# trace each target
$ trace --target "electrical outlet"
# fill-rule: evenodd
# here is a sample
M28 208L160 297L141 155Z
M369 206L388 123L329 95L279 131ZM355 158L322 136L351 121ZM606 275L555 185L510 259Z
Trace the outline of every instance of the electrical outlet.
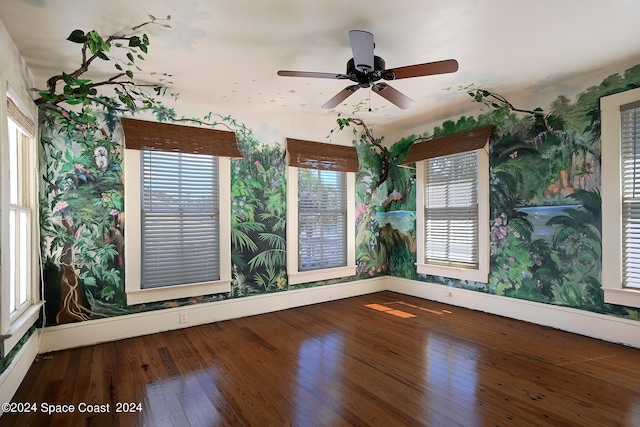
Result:
M178 315L180 316L179 319L180 323L187 323L188 321L188 317L186 312L182 312Z

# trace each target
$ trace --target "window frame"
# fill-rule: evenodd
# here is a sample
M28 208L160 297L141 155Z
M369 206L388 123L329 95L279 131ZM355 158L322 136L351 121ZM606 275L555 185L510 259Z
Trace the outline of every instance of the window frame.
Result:
M123 165L125 184L125 237L125 290L127 297L127 304L130 305L231 292L231 198L230 181L231 161L230 157L218 156L218 186L219 198L220 280L208 282L175 285L145 289L141 287L142 261L141 219L142 161L142 151L135 149L123 149Z
M417 255L416 268L418 274L423 274L477 282L488 283L490 254L489 227L490 219L489 190L489 160L487 143L482 148L474 150L477 154L478 176L477 198L478 204L478 264L477 268L472 268L460 266L436 264L430 264L425 262L425 179L425 160L416 161L416 233Z
M33 112L29 110L7 83L6 99L1 108L3 121L0 125L1 137L0 155L2 175L1 195L2 215L0 238L2 249L2 258L0 265L10 267L1 269L3 286L0 295L0 327L1 357L5 357L37 321L43 302L40 297L39 262L38 173L37 150L37 125ZM29 244L26 255L28 259L26 301L17 311L11 312L10 295L11 253L17 254L15 248L10 248L10 227L9 212L15 208L19 211L25 209L29 211L28 238ZM19 135L18 144L28 144L23 149L23 158L17 160L23 170L18 173L18 186L27 189L22 201L16 205L12 204L10 198L10 158L9 154L10 132L9 120L12 120ZM33 129L26 129L17 121L11 118L7 110L7 101L7 97L30 124L33 124Z
M287 166L287 226L286 230L287 244L287 262L288 280L290 284L299 284L354 276L356 272L355 237L355 172L343 172L346 176L347 201L346 242L347 262L346 266L303 271L299 270L299 253L298 190L298 166Z
M621 136L621 122L620 107L640 100L640 88L602 97L600 101L601 123L601 178L602 218L608 220L602 222L602 285L605 303L621 305L640 308L640 289L624 287L623 278L623 233L622 212L622 186L623 172L621 162L622 157Z

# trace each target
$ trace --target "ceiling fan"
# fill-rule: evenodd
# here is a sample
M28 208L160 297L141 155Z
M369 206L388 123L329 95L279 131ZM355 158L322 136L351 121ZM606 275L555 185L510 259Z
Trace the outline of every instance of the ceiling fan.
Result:
M353 30L348 33L353 54L353 58L348 61L345 74L339 74L319 72L290 71L282 70L276 73L280 76L336 79L340 80L347 79L357 84L348 86L324 104L322 108L327 109L334 108L360 88L369 88L401 109L407 109L416 103L408 97L384 82L377 82L382 79L392 80L456 72L459 68L456 60L452 59L413 65L389 69L385 69L385 61L380 57L374 55L374 41L372 33L360 30Z

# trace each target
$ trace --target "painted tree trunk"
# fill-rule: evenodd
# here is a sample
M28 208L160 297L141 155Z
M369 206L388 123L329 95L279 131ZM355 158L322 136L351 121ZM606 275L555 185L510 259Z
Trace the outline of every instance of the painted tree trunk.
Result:
M56 321L58 324L74 322L90 319L85 312L89 311L83 306L84 294L82 284L78 279L74 266L74 244L68 241L63 247L60 257L59 262L61 269L59 277L59 285L60 293L59 298L60 308L56 316ZM68 219L63 217L62 223L70 237L74 238L75 232Z

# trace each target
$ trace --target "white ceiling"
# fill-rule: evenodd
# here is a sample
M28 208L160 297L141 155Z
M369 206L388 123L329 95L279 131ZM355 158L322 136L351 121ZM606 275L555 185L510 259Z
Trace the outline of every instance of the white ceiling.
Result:
M132 26L145 21L150 13L159 18L171 14L170 27L150 26L143 28L152 38L147 59L141 64L145 72L168 73L189 114L213 112L232 116L253 126L268 126L274 116L299 125L297 138L304 138L304 125L319 122L327 132L334 125L337 113L358 115L378 130L410 129L425 123L434 123L460 111L471 109L469 96L460 88L471 84L503 94L530 93L544 89L571 96L583 89L576 83L581 76L618 65L640 63L640 3L636 0L447 0L261 0L1 0L0 17L42 88L47 77L79 67L79 45L64 41L73 29L96 30L106 35L125 32ZM397 80L390 84L417 102L409 110L401 110L374 93L362 88L332 112L319 108L351 81L281 77L275 75L279 69L343 73L351 54L348 31L352 29L370 30L375 36L376 54L384 59L388 68L453 58L460 62L457 73Z

